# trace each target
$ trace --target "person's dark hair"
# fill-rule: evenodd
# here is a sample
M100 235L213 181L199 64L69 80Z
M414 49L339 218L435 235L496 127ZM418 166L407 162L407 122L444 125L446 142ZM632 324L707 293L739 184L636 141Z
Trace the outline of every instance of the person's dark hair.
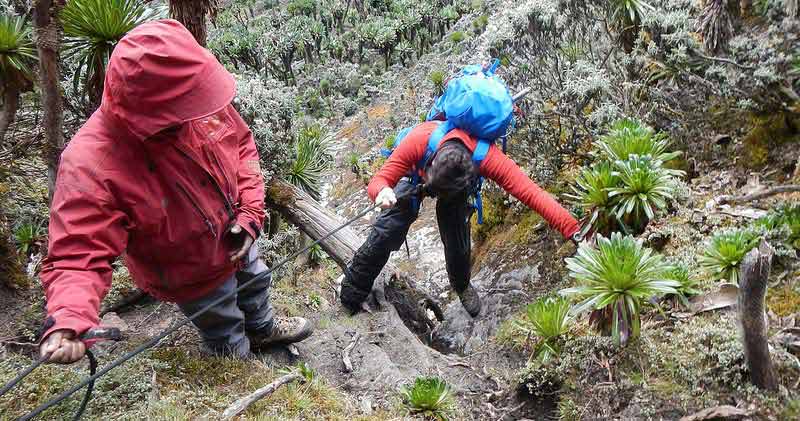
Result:
M440 197L450 197L468 194L476 180L478 173L472 161L472 155L468 148L458 141L446 141L435 154L425 171L425 186L428 193Z

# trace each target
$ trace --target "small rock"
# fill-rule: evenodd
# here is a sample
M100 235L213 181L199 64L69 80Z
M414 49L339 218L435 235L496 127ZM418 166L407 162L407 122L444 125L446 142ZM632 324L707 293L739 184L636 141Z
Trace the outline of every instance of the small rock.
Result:
M110 312L105 314L102 318L100 322L100 326L107 327L111 327L119 329L122 334L127 333L130 329L128 325L116 312Z

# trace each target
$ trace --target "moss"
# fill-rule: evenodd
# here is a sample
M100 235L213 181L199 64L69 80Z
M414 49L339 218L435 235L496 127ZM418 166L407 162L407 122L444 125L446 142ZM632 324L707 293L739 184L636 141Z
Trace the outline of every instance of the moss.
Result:
M294 202L294 196L292 191L290 185L283 183L273 181L267 185L266 194L266 198L269 203L282 207L290 207Z
M537 213L531 210L528 210L514 227L514 232L512 236L512 240L515 244L522 245L526 245L535 239L535 234L544 222L543 218Z
M778 287L770 288L767 295L767 304L769 309L777 315L781 317L785 317L800 311L800 293L794 288L789 285L785 285Z
M480 243L486 240L495 228L501 226L504 222L508 207L504 204L502 195L485 191L483 195L483 224L477 224L477 214L471 219L472 231L472 235L476 242Z
M761 167L766 164L769 158L769 151L774 145L792 141L796 142L800 140L800 133L798 128L800 125L800 117L789 113L776 113L778 114L760 115L754 116L751 121L752 127L743 140L743 152L745 165L751 168Z
M518 351L529 349L529 339L527 334L519 329L517 325L525 319L525 315L521 313L513 316L503 321L500 325L493 339L494 342L502 347Z

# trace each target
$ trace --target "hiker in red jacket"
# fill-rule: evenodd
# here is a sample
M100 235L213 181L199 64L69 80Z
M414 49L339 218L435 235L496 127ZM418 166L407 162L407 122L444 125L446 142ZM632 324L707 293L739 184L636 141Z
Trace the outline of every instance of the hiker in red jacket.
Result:
M445 253L446 267L450 283L467 312L474 317L480 313L481 306L478 292L470 283L470 233L469 220L473 209L468 199L479 175L492 179L504 189L541 215L566 238L577 240L579 223L547 193L525 175L517 165L493 143L477 169L472 158L478 141L463 130L455 129L446 134L422 171L424 195L437 197L436 214ZM418 195L419 188L412 183L408 176L425 155L431 134L439 125L433 121L420 124L411 130L375 176L369 181L368 192L370 198L385 209L377 219L365 243L359 248L345 273L341 294L341 303L354 312L358 311L371 290L374 280L387 262L391 252L398 250L405 240L409 228L418 215L418 208L408 197ZM398 202L398 197L407 199Z
M47 297L47 319L40 352L54 362L70 363L82 358L86 347L77 337L98 324L98 309L113 280L111 262L124 253L126 264L137 286L158 299L177 303L184 314L190 315L268 269L258 256L255 244L264 220L264 187L253 135L231 104L235 94L235 79L177 20L163 20L139 25L118 43L109 61L101 106L76 134L62 154L50 215L48 255L40 273ZM193 322L201 334L207 352L248 358L252 346L300 341L311 335L311 326L305 319L274 317L268 291L270 281L267 277L221 302Z

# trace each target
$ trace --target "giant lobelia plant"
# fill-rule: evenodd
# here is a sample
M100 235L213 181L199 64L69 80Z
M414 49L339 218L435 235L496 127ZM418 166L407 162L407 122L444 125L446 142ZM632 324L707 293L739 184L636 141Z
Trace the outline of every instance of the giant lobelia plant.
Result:
M576 257L565 259L571 276L578 282L577 286L559 291L562 295L578 297L581 301L574 309L573 314L591 310L590 322L603 334L612 336L616 344L623 345L640 333L640 310L645 301L654 296L679 293L676 288L680 286L678 282L669 278L668 272L671 268L660 255L645 247L631 236L614 233L608 238L598 235L596 247L584 242L579 246Z

